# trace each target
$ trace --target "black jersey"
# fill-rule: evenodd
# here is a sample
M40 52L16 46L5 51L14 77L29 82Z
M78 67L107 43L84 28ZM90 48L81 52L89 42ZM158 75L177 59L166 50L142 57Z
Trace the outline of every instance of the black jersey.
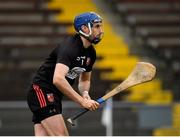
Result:
M73 84L76 77L79 76L80 73L85 72L90 72L92 69L92 67L96 59L96 53L94 48L91 44L91 46L87 48L84 48L82 41L79 35L77 35L77 34L73 36L68 38L63 42L57 45L57 47L51 52L49 56L46 60L40 67L37 72L33 80L33 84L34 83L41 85L41 86L53 91L54 92L60 92L53 84L53 78L55 67L55 66L57 63L61 63L69 67L69 72L67 73L66 78L70 85L72 85Z

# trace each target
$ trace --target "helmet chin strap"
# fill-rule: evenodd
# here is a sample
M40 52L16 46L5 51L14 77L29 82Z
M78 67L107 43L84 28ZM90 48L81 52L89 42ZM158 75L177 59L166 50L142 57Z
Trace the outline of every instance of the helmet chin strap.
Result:
M88 27L90 31L89 34L84 33L82 30L79 30L79 33L84 36L88 38L92 33L91 25L92 24L88 23Z

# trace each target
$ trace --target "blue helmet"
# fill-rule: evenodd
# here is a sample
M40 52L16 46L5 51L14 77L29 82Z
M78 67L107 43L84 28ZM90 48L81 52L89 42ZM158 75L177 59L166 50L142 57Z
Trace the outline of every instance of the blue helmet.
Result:
M79 32L81 30L81 26L84 25L88 25L89 24L92 28L93 23L95 23L102 22L102 18L97 14L94 12L87 12L82 14L81 14L75 17L74 22L74 27L77 32Z

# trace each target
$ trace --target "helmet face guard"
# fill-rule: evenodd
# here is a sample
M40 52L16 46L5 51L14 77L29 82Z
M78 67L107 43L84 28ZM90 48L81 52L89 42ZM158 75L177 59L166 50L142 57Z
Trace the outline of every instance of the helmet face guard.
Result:
M102 22L102 18L97 14L93 12L87 12L82 14L81 14L75 17L74 22L74 27L76 31L77 32L91 42L91 43L96 44L103 38L100 36L95 38L91 38L93 24L96 23ZM89 29L90 30L89 34L84 33L81 29L82 24L83 25L86 25Z

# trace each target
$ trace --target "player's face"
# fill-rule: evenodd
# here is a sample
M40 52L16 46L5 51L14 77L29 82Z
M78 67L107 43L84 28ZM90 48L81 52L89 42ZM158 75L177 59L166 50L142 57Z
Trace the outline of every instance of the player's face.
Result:
M92 33L90 37L91 40L95 42L92 43L96 44L100 41L101 41L102 38L104 33L103 28L103 26L101 22L97 23L94 23L92 29Z
M93 37L97 37L102 38L103 34L104 34L103 27L102 23L100 22L98 23L94 23L92 29L92 35Z

